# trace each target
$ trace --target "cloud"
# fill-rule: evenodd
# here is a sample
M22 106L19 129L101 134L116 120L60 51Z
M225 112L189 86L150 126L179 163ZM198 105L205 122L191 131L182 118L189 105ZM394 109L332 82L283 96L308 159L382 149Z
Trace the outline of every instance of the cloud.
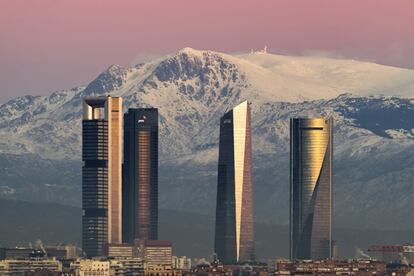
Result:
M169 53L162 52L150 51L142 51L138 53L131 59L130 66L134 66L138 64L147 62L155 60Z

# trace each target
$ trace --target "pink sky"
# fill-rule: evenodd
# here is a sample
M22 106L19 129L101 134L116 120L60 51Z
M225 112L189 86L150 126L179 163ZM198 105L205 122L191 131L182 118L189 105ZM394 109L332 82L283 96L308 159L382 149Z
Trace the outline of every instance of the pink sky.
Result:
M374 61L385 64L414 68L414 0L270 0L266 1L232 0L152 0L148 1L68 0L5 0L0 2L0 103L14 96L26 94L48 94L53 91L86 84L107 67L112 64L130 65L147 56L173 52L180 48L188 46L198 49L207 49L228 52L238 52L261 48L266 44L271 51L294 54L302 54L310 52L326 52L348 57Z

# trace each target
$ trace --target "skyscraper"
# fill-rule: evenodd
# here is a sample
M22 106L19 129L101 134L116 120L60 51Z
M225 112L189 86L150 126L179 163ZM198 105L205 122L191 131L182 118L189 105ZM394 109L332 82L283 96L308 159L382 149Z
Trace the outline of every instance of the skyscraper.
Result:
M218 171L218 180L215 233L215 252L217 253L219 260L225 263L232 263L244 261L254 260L254 240L253 217L252 164L251 121L251 110L249 102L245 101L228 112L221 118L220 123L219 158Z
M82 229L82 245L84 253L89 257L102 256L106 254L106 248L108 243L122 243L122 125L123 119L121 98L107 96L109 97L88 97L83 100L83 119L82 123L83 133L82 140L83 138L82 156L83 160L82 181L82 204L83 208Z
M127 243L132 243L135 239L146 240L158 240L158 110L154 108L143 108L141 109L129 109L124 118L124 140L123 191L123 241Z
M293 259L324 259L331 258L332 230L332 171L333 153L332 136L333 120L320 118L308 119L291 119L290 124L290 236L290 257Z

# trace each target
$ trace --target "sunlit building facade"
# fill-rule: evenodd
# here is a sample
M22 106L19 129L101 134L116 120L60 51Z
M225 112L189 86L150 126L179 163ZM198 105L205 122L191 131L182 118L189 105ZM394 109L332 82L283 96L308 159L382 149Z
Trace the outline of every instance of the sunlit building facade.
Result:
M155 108L141 108L139 109L129 109L124 118L124 150L123 181L123 241L126 243L131 243L135 240L158 240L158 110Z
M251 131L251 108L249 103L245 101L228 112L221 118L220 123L219 159L218 170L218 181L216 215L215 238L215 251L220 261L227 263L234 263L254 260L255 255L254 244L253 211L252 154Z
M122 99L118 97L92 97L84 98L83 103L83 118L82 125L83 133L82 137L83 141L82 154L83 163L82 178L82 205L83 209L82 228L82 248L87 257L105 256L108 243L122 243L122 126L123 122L122 103Z
M291 259L330 259L332 247L332 173L333 151L333 137L332 133L333 123L333 119L315 118L302 118L298 119L291 119L290 124L290 255Z

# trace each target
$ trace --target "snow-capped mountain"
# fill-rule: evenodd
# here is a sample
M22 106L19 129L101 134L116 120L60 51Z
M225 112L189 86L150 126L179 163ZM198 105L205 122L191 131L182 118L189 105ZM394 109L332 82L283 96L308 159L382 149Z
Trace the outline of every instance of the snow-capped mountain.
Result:
M414 163L411 152L414 146L414 71L365 62L317 57L296 57L257 53L234 55L185 48L174 54L128 68L112 65L85 87L55 92L48 96L27 96L14 99L0 106L0 161L2 172L0 179L0 193L2 197L35 200L57 201L80 205L81 101L83 96L111 94L124 97L124 108L153 106L159 108L160 118L160 194L162 207L195 210L202 213L214 214L219 118L224 112L246 99L253 103L253 129L255 209L259 220L267 218L277 223L286 223L288 218L288 154L289 118L299 116L333 116L335 124L335 210L337 222L354 226L377 226L384 222L398 223L403 227L414 226L403 218L414 204L410 200Z

